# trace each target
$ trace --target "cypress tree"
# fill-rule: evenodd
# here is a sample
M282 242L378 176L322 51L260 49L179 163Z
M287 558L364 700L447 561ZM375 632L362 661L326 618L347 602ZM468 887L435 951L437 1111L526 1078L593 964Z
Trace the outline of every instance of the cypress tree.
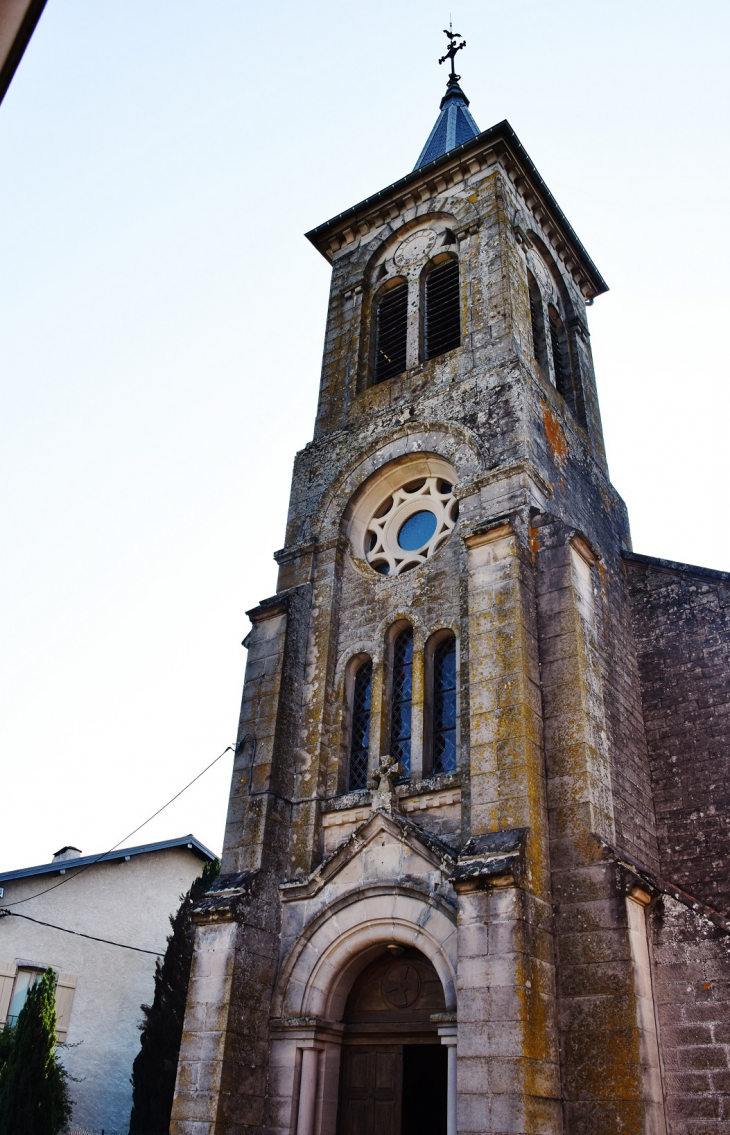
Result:
M212 884L220 869L219 860L205 864L201 874L193 883L184 897L176 914L170 917L172 932L168 939L164 958L156 962L154 999L151 1005L142 1005L141 1046L133 1065L131 1081L133 1089L133 1104L128 1135L168 1135L193 949L195 928L192 918L192 909Z
M14 1038L14 1029L12 1025L7 1024L0 1032L0 1078L2 1075L2 1071L11 1051Z
M72 1111L68 1093L68 1074L56 1056L55 972L49 968L30 990L10 1037L2 1046L7 1048L5 1061L0 1074L0 1131L5 1135L58 1135L68 1124Z

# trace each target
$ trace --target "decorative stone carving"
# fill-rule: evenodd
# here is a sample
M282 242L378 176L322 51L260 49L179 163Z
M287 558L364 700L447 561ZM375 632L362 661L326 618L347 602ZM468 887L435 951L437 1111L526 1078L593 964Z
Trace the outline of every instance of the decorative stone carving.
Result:
M412 479L404 469L403 483L394 492L388 484L366 523L363 549L366 561L380 574L397 575L423 563L434 555L450 536L458 518L458 506L453 483L445 478L434 475Z
M426 259L433 248L437 238L437 233L432 229L422 229L410 234L398 246L394 255L394 262L400 268Z
M370 785L373 789L371 804L372 811L380 810L390 813L398 810L398 802L395 790L395 783L404 773L403 766L394 758L386 753L380 756L378 772L371 778Z
M391 966L384 976L382 984L382 994L386 1003L397 1009L409 1008L417 1001L421 990L421 980L417 970L414 966L406 962L398 962Z

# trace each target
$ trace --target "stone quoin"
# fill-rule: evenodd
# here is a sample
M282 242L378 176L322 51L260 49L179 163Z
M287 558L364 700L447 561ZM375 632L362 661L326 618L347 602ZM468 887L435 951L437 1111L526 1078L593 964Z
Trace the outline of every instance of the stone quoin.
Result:
M307 234L333 268L315 438L296 457L277 594L249 612L248 659L220 878L200 905L171 1129L172 1135L559 1135L691 1135L730 1131L729 717L730 575L633 554L626 509L608 477L586 311L607 286L506 120L480 133L453 69L457 37L450 35L451 78L434 128L412 173Z

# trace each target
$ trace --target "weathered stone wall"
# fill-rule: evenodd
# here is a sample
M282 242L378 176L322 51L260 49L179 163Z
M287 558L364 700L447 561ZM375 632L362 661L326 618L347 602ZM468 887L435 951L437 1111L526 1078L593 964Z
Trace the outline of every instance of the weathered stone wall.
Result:
M730 1129L730 925L707 911L664 894L650 915L654 985L662 1060L668 1134L673 1135L725 1135Z
M200 981L195 980L184 1044L187 1083L217 1082L215 1089L188 1089L176 1133L202 1135L291 1129L316 1097L302 1130L334 1131L341 1001L327 992L357 967L358 951L384 949L388 934L413 935L402 887L424 883L403 841L417 840L426 861L443 834L432 906L441 904L445 988L458 989L458 1040L460 1131L610 1135L620 1130L663 1135L664 1115L645 916L647 893L627 893L616 865L623 853L656 872L660 866L635 640L623 558L631 549L626 509L608 479L585 308L592 271L584 252L544 205L534 172L523 173L503 143L464 161L373 207L322 239L334 263L315 438L296 458L284 550L279 552L279 594L255 611L239 738L257 737L240 748L234 771L222 890L201 913ZM421 362L414 353L416 313L409 308L409 369L392 380L369 386L374 296L402 238L431 223L460 260L463 344L441 357ZM451 467L460 507L458 526L433 559L400 575L378 575L349 535L373 479L431 456ZM412 745L415 781L394 796L406 817L368 819L369 792L348 792L348 662L367 656L373 661L369 770L390 747L388 719L390 646L395 627L409 623L414 632ZM447 777L431 777L425 757L426 649L433 633L452 631L458 644L458 768ZM572 393L564 399L534 356L528 292L528 269L562 310L572 355ZM475 847L504 831L520 832L520 867L479 882ZM205 935L226 941L218 972L205 962ZM372 926L353 927L356 898L363 912L373 898ZM207 1072L199 1058L207 1021L212 1021ZM451 918L458 905L460 943L454 959ZM419 277L412 268L408 303L417 309ZM220 1103L203 1117L198 1101L206 1092ZM297 1087L318 1067L324 1079ZM238 924L234 934L219 931L226 918ZM275 1073L266 1081L273 1044Z
M638 651L645 725L650 757L662 876L726 915L730 913L730 626L730 575L637 556L625 560Z

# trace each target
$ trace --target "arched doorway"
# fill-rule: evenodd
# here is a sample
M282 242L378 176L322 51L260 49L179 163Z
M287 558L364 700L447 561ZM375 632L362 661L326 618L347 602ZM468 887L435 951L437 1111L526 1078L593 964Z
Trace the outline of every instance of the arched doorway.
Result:
M338 1135L447 1135L447 1050L440 1042L437 1023L432 1020L433 1014L443 1014L446 1008L442 984L432 963L417 950L393 944L365 967L352 986L345 1007L339 1102Z

